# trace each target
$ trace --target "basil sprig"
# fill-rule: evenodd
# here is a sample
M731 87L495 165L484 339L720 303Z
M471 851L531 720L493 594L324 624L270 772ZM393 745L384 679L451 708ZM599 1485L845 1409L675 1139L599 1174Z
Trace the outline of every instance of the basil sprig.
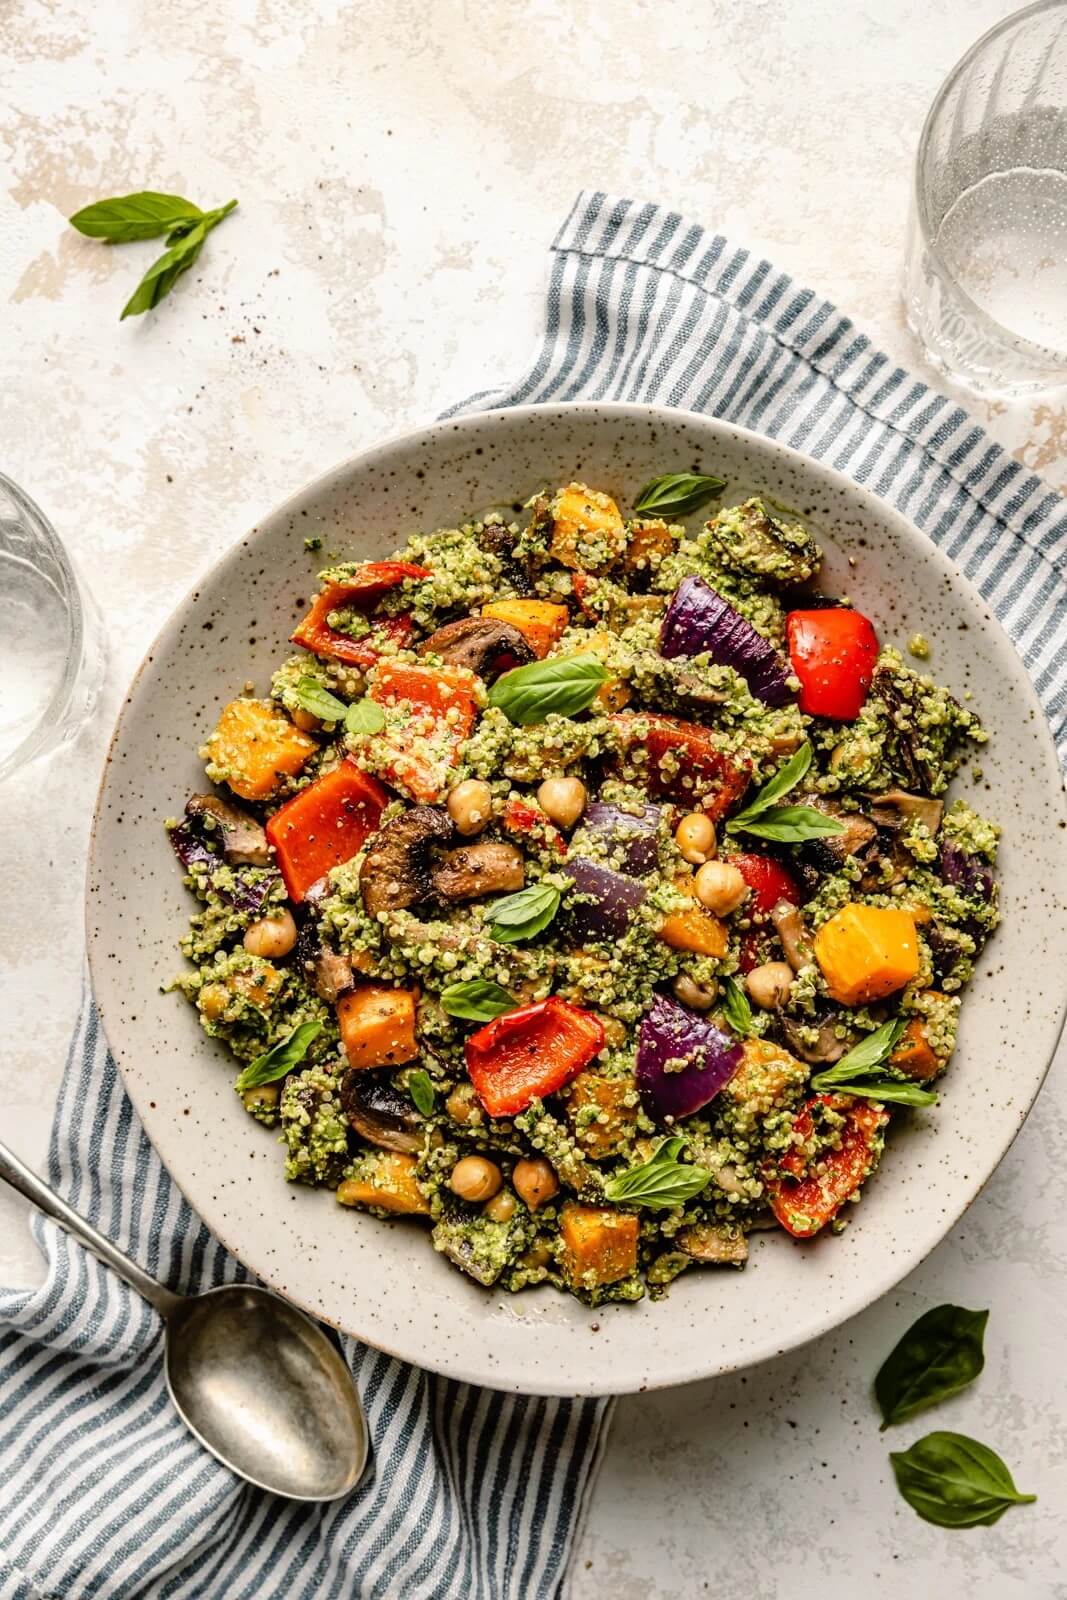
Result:
M725 825L728 834L744 832L759 838L782 843L803 843L813 839L841 834L846 830L841 822L812 807L802 806L779 806L775 803L790 792L806 774L812 762L812 746L806 742L787 760L758 792L754 799Z
M1008 1467L994 1451L974 1439L953 1432L937 1431L922 1437L906 1451L889 1454L900 1494L922 1519L944 1528L962 1528L993 1524L1013 1505L1035 1502L1036 1495L1017 1492Z
M702 1191L710 1180L711 1172L702 1166L681 1162L678 1158L688 1141L678 1135L663 1140L648 1160L609 1179L604 1185L604 1195L609 1201L655 1209L671 1209L682 1205Z
M432 1114L435 1104L435 1090L429 1075L425 1070L420 1068L409 1073L406 1080L406 1087L413 1104L422 1116L427 1117Z
M925 1312L904 1334L882 1364L874 1380L874 1392L882 1414L882 1431L961 1391L976 1379L984 1367L983 1341L989 1310L976 1311L946 1303Z
M609 676L601 661L591 652L534 662L510 671L498 678L489 691L488 704L502 710L513 724L525 726L542 722L552 713L569 717L587 709Z
M537 883L492 902L486 913L486 919L491 925L493 938L499 942L512 943L532 938L548 926L558 911L561 899L560 891L551 884Z
M753 1016L749 999L741 986L732 976L721 979L722 1001L721 1010L730 1027L739 1037L746 1038L753 1033Z
M373 735L383 730L386 724L385 712L378 703L365 697L351 703L347 708L344 719L346 732L357 735Z
M181 275L190 269L198 257L207 236L239 203L234 199L221 207L205 212L182 197L145 191L108 199L82 209L69 219L72 225L85 235L112 243L136 241L165 235L169 249L151 265L122 311L120 320L152 309L168 294Z
M236 1089L241 1091L273 1082L283 1077L303 1060L310 1046L322 1031L323 1023L317 1019L298 1025L288 1036L252 1062L242 1071L236 1082Z
M658 516L686 516L701 508L725 488L725 479L716 476L685 473L664 475L650 480L641 490L634 505L635 515L651 514Z
M308 675L300 678L292 691L292 698L302 710L326 723L337 723L345 720L347 708L344 702L330 692L314 677Z
M883 1024L862 1040L833 1065L812 1077L811 1086L816 1092L833 1092L915 1107L926 1107L937 1103L937 1094L902 1076L896 1076L881 1070L906 1029L907 1019L898 1016Z
M500 985L490 980L475 979L449 985L441 991L440 1002L442 1009L449 1015L456 1018L473 1021L489 1021L516 1008L518 1000Z

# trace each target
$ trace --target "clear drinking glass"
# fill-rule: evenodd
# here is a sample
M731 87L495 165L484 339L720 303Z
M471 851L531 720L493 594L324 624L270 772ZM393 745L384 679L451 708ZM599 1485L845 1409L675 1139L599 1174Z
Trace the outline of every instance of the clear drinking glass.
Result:
M13 483L0 473L0 779L36 757L73 738L90 715L97 699L105 668L105 653L99 616L90 596L79 584L66 551L42 511Z
M923 128L916 163L904 291L908 322L931 362L971 388L1014 394L1067 382L1067 0L1041 0L996 25L977 42L951 72L934 101Z

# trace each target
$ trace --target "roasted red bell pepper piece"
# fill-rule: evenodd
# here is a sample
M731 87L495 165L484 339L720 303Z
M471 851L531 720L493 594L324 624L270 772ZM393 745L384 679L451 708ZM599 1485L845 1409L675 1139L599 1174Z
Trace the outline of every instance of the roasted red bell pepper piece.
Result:
M860 613L844 607L792 611L787 616L787 641L792 669L802 685L797 705L803 713L844 721L854 720L862 708L870 686L878 654L878 641L872 622Z
M626 712L611 717L624 755L624 762L653 797L667 797L703 811L715 821L735 805L746 789L750 778L746 768L717 749L713 733L702 725L662 715ZM636 747L648 753L646 759L639 762L628 759Z
M742 853L729 857L729 863L737 868L750 890L750 895L745 904L745 912L754 912L767 917L778 902L784 899L795 905L800 904L801 894L795 878L788 869L769 856L756 853Z
M354 608L370 618L381 597L405 580L429 577L429 569L402 561L367 562L350 577L328 585L315 599L308 613L290 637L291 641L316 654L367 668L379 658L382 640L387 640L401 647L406 644L414 629L409 615L377 618L371 634L357 640L331 629L327 621L330 612Z
M809 1238L831 1221L845 1201L861 1186L875 1164L881 1148L881 1133L889 1119L888 1111L869 1102L845 1096L821 1095L809 1100L794 1119L794 1131L807 1140L814 1129L812 1107L822 1104L843 1113L847 1117L840 1147L822 1150L807 1173L801 1152L791 1151L778 1165L786 1170L786 1176L769 1173L765 1179L770 1206L780 1224L795 1238Z
M468 1075L487 1112L494 1117L511 1116L525 1109L532 1100L557 1092L591 1062L604 1045L604 1028L596 1016L554 995L545 1000L521 1007L497 1018L467 1038L465 1052Z
M561 855L566 855L568 845L563 835L539 808L515 796L510 796L505 806L501 821L502 830L524 841L550 846Z
M288 895L295 902L303 901L309 889L333 868L353 858L379 826L382 812L389 801L388 793L380 783L347 760L289 800L266 823L266 837L275 850Z
M418 803L436 802L448 785L460 746L470 733L476 717L475 678L468 670L456 667L433 668L384 660L377 666L367 697L384 707L387 727L379 734L371 735L379 760L375 763L387 782L405 790Z

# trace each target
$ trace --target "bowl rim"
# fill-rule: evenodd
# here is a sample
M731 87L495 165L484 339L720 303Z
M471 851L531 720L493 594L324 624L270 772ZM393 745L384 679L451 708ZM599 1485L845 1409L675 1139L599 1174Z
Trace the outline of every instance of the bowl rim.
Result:
M907 541L921 541L938 568L966 591L1017 660L1018 679L1038 721L1040 743L1060 779L1056 787L1061 823L1067 828L1067 789L1046 717L1029 674L1010 636L969 578L904 513L838 469L766 435L721 418L680 408L640 402L574 400L479 410L398 431L303 482L299 488L233 540L191 583L158 629L132 677L120 704L104 758L91 822L85 885L85 938L91 985L104 1035L146 1136L171 1180L196 1216L251 1275L316 1319L397 1359L472 1385L507 1392L553 1396L596 1397L678 1386L739 1371L799 1348L835 1330L883 1297L919 1266L948 1235L988 1183L1015 1142L1045 1082L1067 1023L1067 985L1062 986L1041 1072L1021 1100L993 1165L979 1177L959 1181L954 1195L920 1243L886 1255L887 1269L859 1276L860 1290L844 1293L828 1315L798 1316L788 1336L764 1336L735 1357L696 1360L659 1378L653 1370L640 1381L603 1379L567 1384L525 1376L521 1384L458 1359L436 1364L422 1351L373 1338L340 1320L261 1274L222 1228L208 1222L167 1164L139 1115L138 1096L124 1061L125 1052L108 1031L108 1009L100 994L108 992L108 962L94 932L92 883L107 789L116 747L144 675L172 626L193 602L200 589L249 547L265 522L295 515L312 490L325 492L399 448L504 421L520 424L525 419L605 414L651 421L682 419L722 433L759 452L768 453L869 505L873 514L897 527Z

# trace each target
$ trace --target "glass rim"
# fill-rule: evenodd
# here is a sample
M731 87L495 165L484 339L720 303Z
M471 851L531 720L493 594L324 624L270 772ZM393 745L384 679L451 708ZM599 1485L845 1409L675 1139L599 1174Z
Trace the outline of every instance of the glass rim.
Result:
M47 743L42 736L48 729L59 725L74 692L82 665L85 639L85 618L81 590L68 553L50 520L33 499L4 473L0 471L0 488L48 546L62 577L69 621L63 670L52 696L34 726L0 763L0 778L9 775L38 755Z
M945 277L951 280L954 291L969 315L994 331L1010 347L1051 360L1059 365L1067 366L1067 348L1041 344L1013 331L979 305L960 283L957 274L949 269L935 242L922 177L925 158L933 135L934 125L949 95L971 63L987 46L1001 35L1034 17L1059 10L1067 14L1067 0L1035 0L1030 4L1010 14L986 30L955 63L940 84L923 122L913 168L913 200L915 217L921 234L923 247Z

